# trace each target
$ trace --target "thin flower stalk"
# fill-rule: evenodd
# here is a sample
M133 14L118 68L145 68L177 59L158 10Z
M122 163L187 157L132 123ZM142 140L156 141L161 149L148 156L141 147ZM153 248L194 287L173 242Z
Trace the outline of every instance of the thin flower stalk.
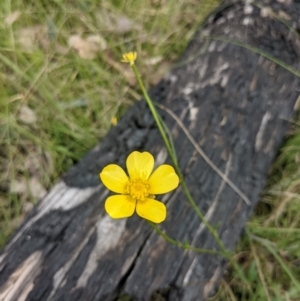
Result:
M151 223L149 223L152 228L167 241L172 244L178 247L186 250L190 250L198 253L202 253L214 255L223 255L223 252L214 250L200 248L194 247L186 243L187 244L185 244L173 239L169 236L160 230L155 224Z
M173 163L176 171L179 177L182 184L183 189L192 207L201 220L211 233L215 239L222 250L227 253L227 251L217 233L213 227L207 222L203 214L199 209L192 197L190 193L181 171L178 164L177 158L174 154L170 143L164 130L156 109L150 97L149 96L141 78L138 73L136 66L132 65L131 67L136 77L149 108L157 125L160 133L162 137Z
M174 165L175 170L178 175L182 185L184 191L192 207L203 223L209 231L213 236L220 248L224 257L228 259L239 275L242 280L249 286L249 282L244 275L243 271L241 269L232 257L232 255L225 247L217 232L209 223L205 218L203 214L199 209L191 195L180 168L178 162L176 154L175 156L175 151L164 130L164 128L158 113L150 97L149 96L141 78L133 61L130 65L133 71L147 103L153 117L158 127L159 131L166 146L168 152Z

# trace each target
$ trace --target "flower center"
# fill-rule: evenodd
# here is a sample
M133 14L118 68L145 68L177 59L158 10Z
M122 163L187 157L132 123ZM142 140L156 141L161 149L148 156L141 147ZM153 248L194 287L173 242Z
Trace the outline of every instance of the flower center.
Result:
M150 190L150 186L146 181L139 179L135 179L137 180L130 180L126 187L126 192L131 195L131 197L135 200L144 201L147 197L149 194Z

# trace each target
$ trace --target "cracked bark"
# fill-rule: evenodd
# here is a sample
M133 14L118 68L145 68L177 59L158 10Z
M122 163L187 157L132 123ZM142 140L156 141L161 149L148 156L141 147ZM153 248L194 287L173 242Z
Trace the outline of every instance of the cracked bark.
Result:
M300 3L295 1L260 1L262 8L240 2L225 5L221 10L210 17L203 28L198 31L177 64L150 92L154 101L167 107L181 119L194 138L213 162L251 201L250 207L213 171L196 151L173 118L165 110L160 110L164 120L171 130L182 170L195 201L212 225L217 226L220 237L229 250L233 249L262 191L270 165L290 124L285 120L291 118L300 89L299 78L289 71L249 49L226 42L205 37L221 37L241 42L260 49L277 58L299 71L300 45L295 33L275 17L273 13L287 18L286 22L296 31L300 30ZM166 300L177 301L204 300L216 290L227 263L222 257L216 255L198 254L180 249L170 244L153 232L146 222L136 216L122 220L112 220L104 213L103 204L109 192L99 182L98 174L106 164L115 163L123 166L127 155L134 150L147 150L154 154L157 163L170 163L162 141L144 101L140 101L130 108L117 126L54 186L46 197L39 202L2 251L0 259L0 301L28 300L114 300L119 293L126 293L138 300L148 300L155 291L162 290ZM167 204L168 212L167 220L161 225L161 229L174 239L188 242L196 247L218 249L217 244L201 223L185 197L180 187L174 193L158 198Z

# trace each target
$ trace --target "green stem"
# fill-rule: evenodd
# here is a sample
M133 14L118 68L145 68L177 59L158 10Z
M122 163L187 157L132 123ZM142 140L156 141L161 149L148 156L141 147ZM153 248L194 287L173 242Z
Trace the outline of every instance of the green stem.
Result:
M217 232L209 223L205 218L203 214L199 209L191 195L182 173L179 167L176 155L173 153L173 149L169 140L164 130L164 128L158 113L151 99L148 94L146 89L140 76L135 65L132 65L131 67L133 71L147 103L155 121L158 127L160 133L166 146L168 152L174 165L174 167L179 177L184 191L192 207L203 223L209 231L213 236L220 248L224 257L229 260L231 264L235 269L238 273L240 277L244 282L248 283L241 269L238 265L232 258L231 254L225 247ZM164 234L160 230L160 234L168 241L178 246L183 245Z
M197 252L198 253L203 253L215 255L223 255L223 252L208 249L198 248L194 247L188 244L185 244L173 239L169 236L163 232L154 224L150 222L149 221L150 226L160 235L167 241L172 244L180 248Z
M227 251L217 233L213 227L207 222L203 214L199 209L191 195L178 164L178 162L172 150L171 144L168 139L164 130L163 126L159 117L156 109L152 101L149 96L141 78L138 73L137 68L133 64L132 69L136 77L141 89L147 103L157 125L161 135L167 148L169 154L175 167L175 169L181 181L183 189L190 203L197 214L201 220L207 228L211 233L217 242L223 252L227 252Z
M178 163L172 151L172 148L161 123L159 119L158 114L149 96L141 78L138 73L137 69L135 65L131 66L134 73L136 77L143 94L151 112L160 132L161 135L166 146L170 156L176 168L177 170L178 168Z

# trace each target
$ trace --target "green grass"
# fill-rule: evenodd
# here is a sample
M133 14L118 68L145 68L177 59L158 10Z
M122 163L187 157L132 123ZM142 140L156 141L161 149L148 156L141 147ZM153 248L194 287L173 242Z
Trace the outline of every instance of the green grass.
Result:
M235 259L243 269L248 280L252 284L250 288L245 286L243 282L237 277L236 272L230 268L223 280L217 294L210 301L245 300L279 300L300 300L300 294L300 222L300 178L298 161L300 153L300 127L293 125L286 140L281 149L277 158L272 167L266 188L260 202L257 206L253 215L247 225L247 230L240 241L236 249Z
M20 223L31 206L38 200L39 190L47 190L73 165L104 136L111 127L111 117L120 117L132 103L140 98L140 92L129 67L119 62L122 52L137 49L139 70L148 88L156 83L183 51L194 32L208 12L212 10L219 1L204 0L200 2L192 0L113 1L81 0L76 1L48 0L2 0L0 4L0 179L0 246L4 244L11 233ZM247 231L236 248L235 258L243 270L252 287L246 287L234 271L229 268L217 293L211 300L299 300L300 216L300 180L298 164L300 160L300 127L294 124L270 173L269 181L261 200L248 224ZM98 50L93 52L90 45L83 54L68 45L71 35L79 35L84 39L92 38L99 40ZM7 17L12 17L15 12L19 12L19 16L12 24ZM92 55L94 59L84 59L81 55ZM114 21L121 22L122 26L115 25ZM12 188L13 182L19 185Z
M121 54L127 50L137 50L139 54L139 68L148 87L158 81L185 48L191 36L205 15L214 8L217 1L205 1L201 6L192 1L127 1L101 1L93 0L69 1L3 0L0 5L0 76L1 87L0 102L0 184L0 245L4 244L8 236L24 217L24 208L37 201L35 185L30 185L30 179L35 178L44 189L50 189L57 179L73 165L105 135L111 126L111 117L122 115L130 105L141 97L130 68L120 62ZM98 51L93 52L92 45L85 52L95 55L93 59L84 59L86 55L69 46L70 36L79 35L85 40L92 37L103 42L96 45ZM24 108L29 107L36 118L36 122L31 122L19 116ZM12 184L16 180L22 187L15 193L10 193ZM13 23L9 20L17 11L20 15ZM36 167L32 169L32 161Z

